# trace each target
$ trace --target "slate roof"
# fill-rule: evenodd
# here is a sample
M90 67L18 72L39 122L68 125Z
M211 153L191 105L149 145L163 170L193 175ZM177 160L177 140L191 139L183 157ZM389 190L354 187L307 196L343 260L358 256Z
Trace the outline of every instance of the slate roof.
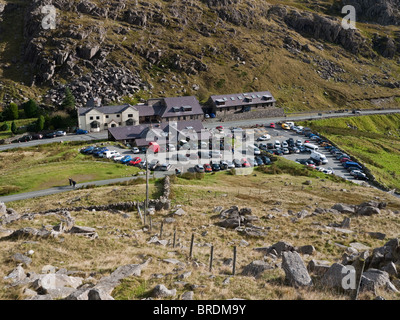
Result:
M124 104L126 105L111 106L93 107L87 107L79 108L79 115L82 116L86 114L90 111L94 109L104 114L115 114L120 113L126 110L127 108L132 107L137 110L136 106L132 106L128 104Z
M263 91L261 92L242 93L236 94L232 94L214 95L210 97L210 98L217 108L223 108L239 106L248 105L254 105L262 103L271 102L277 102L269 91ZM271 100L267 100L263 97L271 97ZM219 101L225 103L221 105L217 104Z
M169 121L164 123L156 124L145 124L134 126L130 126L116 127L108 128L109 133L118 141L123 140L136 140L145 139L148 131L152 129L159 129L166 133L170 131L170 125ZM181 132L185 131L185 129L190 128L189 131L192 128L200 137L200 132L205 130L203 125L200 120L191 120L187 121L176 121L178 131ZM204 132L201 136L202 139L208 139L209 137L208 132Z
M202 115L204 114L203 110L198 101L194 96L184 96L180 97L171 97L163 99L165 103L165 107L161 115L162 118L175 117L179 116ZM191 111L182 111L182 107L191 107ZM173 109L176 108L176 110L181 109L178 112Z

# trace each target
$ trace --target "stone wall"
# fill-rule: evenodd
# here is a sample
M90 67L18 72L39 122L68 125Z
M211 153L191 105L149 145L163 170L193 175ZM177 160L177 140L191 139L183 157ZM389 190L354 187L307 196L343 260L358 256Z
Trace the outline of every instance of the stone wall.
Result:
M220 114L216 115L218 119L222 119L224 121L228 121L245 120L250 119L265 118L280 117L284 117L284 111L282 108L272 107L266 107L268 108L264 108L247 112L239 113L227 113L226 115Z

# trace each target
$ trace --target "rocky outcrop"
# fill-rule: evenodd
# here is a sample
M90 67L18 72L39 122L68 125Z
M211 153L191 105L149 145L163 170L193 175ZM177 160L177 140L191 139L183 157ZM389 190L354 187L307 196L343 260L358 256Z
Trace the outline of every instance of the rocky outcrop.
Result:
M358 20L364 22L371 22L376 23L382 25L400 25L400 0L342 0L342 6L351 5L355 8Z

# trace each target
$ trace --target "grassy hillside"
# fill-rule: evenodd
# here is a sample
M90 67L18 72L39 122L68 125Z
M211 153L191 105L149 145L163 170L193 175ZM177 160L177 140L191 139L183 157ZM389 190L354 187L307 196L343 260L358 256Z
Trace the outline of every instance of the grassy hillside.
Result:
M3 195L47 189L52 187L68 185L68 178L72 178L79 183L98 180L103 180L131 176L139 171L138 167L127 166L116 163L111 160L97 159L90 155L79 154L79 150L88 144L86 143L63 142L20 149L16 149L0 152L0 194Z
M345 151L359 159L368 167L379 182L384 185L390 188L400 190L400 115L394 114L392 115L382 115L364 116L348 118L342 118L328 119L306 122L305 124L328 138Z
M84 277L89 274L96 279L106 275L121 265L140 262L148 258L153 259L140 277L128 277L111 293L115 299L134 300L145 298L156 284L163 283L169 288L177 288L177 298L193 284L200 286L195 290L195 299L226 299L230 298L292 300L302 299L313 300L348 300L348 295L317 286L307 289L296 289L286 284L284 271L278 267L266 271L257 279L239 274L253 260L264 260L273 264L281 260L274 262L253 248L271 245L281 240L289 242L296 246L312 244L316 250L313 255L301 255L306 264L312 259L327 260L332 263L340 260L347 246L354 242L359 242L372 248L383 245L386 241L369 237L365 232L385 232L389 238L398 236L399 220L394 212L400 209L400 200L385 193L357 185L301 176L293 176L286 173L276 174L266 174L256 171L249 176L235 176L226 171L207 176L204 180L192 180L173 177L171 193L172 205L181 205L186 214L180 217L174 216L175 222L163 225L163 239L170 240L169 245L163 246L147 243L152 236L158 234L163 220L171 215L169 211L157 212L152 219L153 230L144 229L136 212L128 212L129 216L124 218L120 212L99 211L95 212L85 210L71 213L78 225L95 228L99 235L99 239L91 240L75 235L65 234L61 239L39 239L29 242L22 240L1 240L0 259L5 262L0 266L0 280L12 270L14 263L8 258L12 252L35 250L31 265L26 269L40 273L43 266L48 265L79 272L74 275ZM18 212L33 212L62 207L112 203L118 200L144 200L145 184L131 186L111 186L85 190L79 190L64 194L9 203ZM295 213L304 209L311 213L317 207L330 208L335 202L358 204L376 197L388 203L388 209L373 217L351 216L351 233L344 233L324 227L331 223L340 223L346 215L324 214L298 219L294 218ZM219 220L213 208L220 206L226 209L234 205L252 208L252 214L260 219L252 223L267 230L268 236L259 238L247 237L234 230L221 228L214 225ZM5 226L10 230L29 226L39 228L43 225L56 225L57 219L53 216L42 216L29 221L25 220ZM0 287L0 299L24 299L23 286L6 290ZM238 258L236 276L232 277L232 266L222 263L233 256L233 246L237 246ZM379 289L377 293L389 299L399 299L398 295ZM214 245L214 258L213 271L209 272L210 245ZM189 248L192 232L195 236L193 259L189 260ZM162 260L173 258L185 263L184 267L168 264ZM178 276L184 272L192 272L188 278L178 283ZM369 293L362 293L359 298L367 300L375 297ZM172 248L173 233L176 229L177 248ZM312 180L312 185L304 185L304 180ZM269 214L274 217L265 218Z

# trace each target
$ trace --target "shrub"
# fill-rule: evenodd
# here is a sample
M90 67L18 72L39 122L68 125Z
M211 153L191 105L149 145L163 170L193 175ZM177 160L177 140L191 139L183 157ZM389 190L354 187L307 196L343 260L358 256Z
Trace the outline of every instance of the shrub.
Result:
M8 123L5 122L2 126L1 124L0 131L5 131L9 130L9 126Z

